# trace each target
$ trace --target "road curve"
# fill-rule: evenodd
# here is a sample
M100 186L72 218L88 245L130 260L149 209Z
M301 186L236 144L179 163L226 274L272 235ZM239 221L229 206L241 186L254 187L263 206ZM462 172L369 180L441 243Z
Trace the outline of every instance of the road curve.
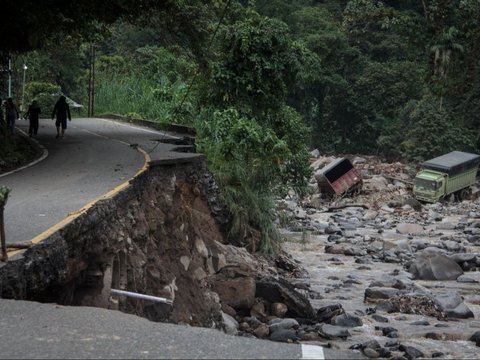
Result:
M65 138L55 139L56 131L52 120L42 118L38 136L34 139L49 153L41 161L20 170L0 177L0 185L4 185L12 189L5 210L5 225L7 245L29 241L61 222L73 213L129 180L144 166L148 152L153 149L157 151L169 151L173 146L152 141L167 136L162 132L104 119L96 119L74 118L68 125ZM18 131L27 131L27 121L17 121ZM136 144L142 144L146 152L139 151Z

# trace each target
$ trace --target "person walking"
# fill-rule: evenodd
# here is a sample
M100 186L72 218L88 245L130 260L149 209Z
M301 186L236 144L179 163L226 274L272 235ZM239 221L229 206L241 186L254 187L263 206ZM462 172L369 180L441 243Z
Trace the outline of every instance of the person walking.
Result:
M26 115L25 113L25 117L28 117L29 121L29 128L28 132L30 137L37 134L39 126L39 114L41 113L41 109L37 101L33 100L31 104L29 106Z
M65 131L67 127L67 116L70 122L71 121L71 117L69 105L66 101L66 97L62 95L55 104L52 114L52 119L53 121L56 115L56 124L55 122L57 133L56 138L62 137L63 138L65 134ZM60 130L61 127L61 132Z
M13 135L15 127L15 120L19 118L19 114L18 109L14 103L12 98L10 96L7 100L5 108L6 116L6 120L7 126L11 133Z

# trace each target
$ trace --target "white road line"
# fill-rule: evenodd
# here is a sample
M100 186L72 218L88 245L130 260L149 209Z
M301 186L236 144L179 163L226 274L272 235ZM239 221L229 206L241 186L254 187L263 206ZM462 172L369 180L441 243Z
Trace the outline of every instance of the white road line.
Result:
M1 174L0 173L0 177L3 177L19 171L23 170L36 164L44 160L48 155L48 150L36 140L35 139L31 139L29 140L35 142L37 146L41 149L42 153L41 157L31 162L26 165L8 172ZM18 128L15 129L20 132L25 136L28 136L24 131Z
M134 125L135 124L127 124L117 121L109 119L99 118L94 118L92 119L113 123L117 125L122 126L133 128L137 130L164 136L172 138L177 138L174 136L169 135L164 132L163 133L159 131L155 130L146 129L142 127Z
M314 345L311 345L301 344L302 352L302 358L300 359L311 359L324 360L325 358L324 354L323 347Z

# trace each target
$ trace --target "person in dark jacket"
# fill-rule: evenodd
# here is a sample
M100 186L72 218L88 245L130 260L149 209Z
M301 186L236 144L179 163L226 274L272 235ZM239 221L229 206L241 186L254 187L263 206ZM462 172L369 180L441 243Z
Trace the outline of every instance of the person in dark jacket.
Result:
M67 116L70 122L71 121L71 117L69 105L66 101L66 97L62 95L57 101L54 107L52 114L52 120L56 117L56 121L55 126L56 124L57 133L56 138L62 137L63 138L65 134L65 131L67 127ZM61 132L59 131L61 126Z
M28 132L30 137L34 136L32 135L37 135L39 124L39 114L41 113L41 109L37 101L33 100L28 109L24 117L28 117L29 121L29 130Z
M19 114L18 110L11 97L10 96L7 100L5 108L6 114L6 122L9 129L12 135L14 133L15 125L15 120L19 118Z

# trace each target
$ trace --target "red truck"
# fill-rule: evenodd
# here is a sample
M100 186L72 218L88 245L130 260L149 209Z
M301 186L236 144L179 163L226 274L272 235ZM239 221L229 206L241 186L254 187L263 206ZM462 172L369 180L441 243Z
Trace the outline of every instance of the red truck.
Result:
M341 195L346 193L351 194L357 193L361 190L363 181L360 173L347 158L340 158L333 161L315 173L315 178L317 181L320 193L328 197L332 197L336 195Z

